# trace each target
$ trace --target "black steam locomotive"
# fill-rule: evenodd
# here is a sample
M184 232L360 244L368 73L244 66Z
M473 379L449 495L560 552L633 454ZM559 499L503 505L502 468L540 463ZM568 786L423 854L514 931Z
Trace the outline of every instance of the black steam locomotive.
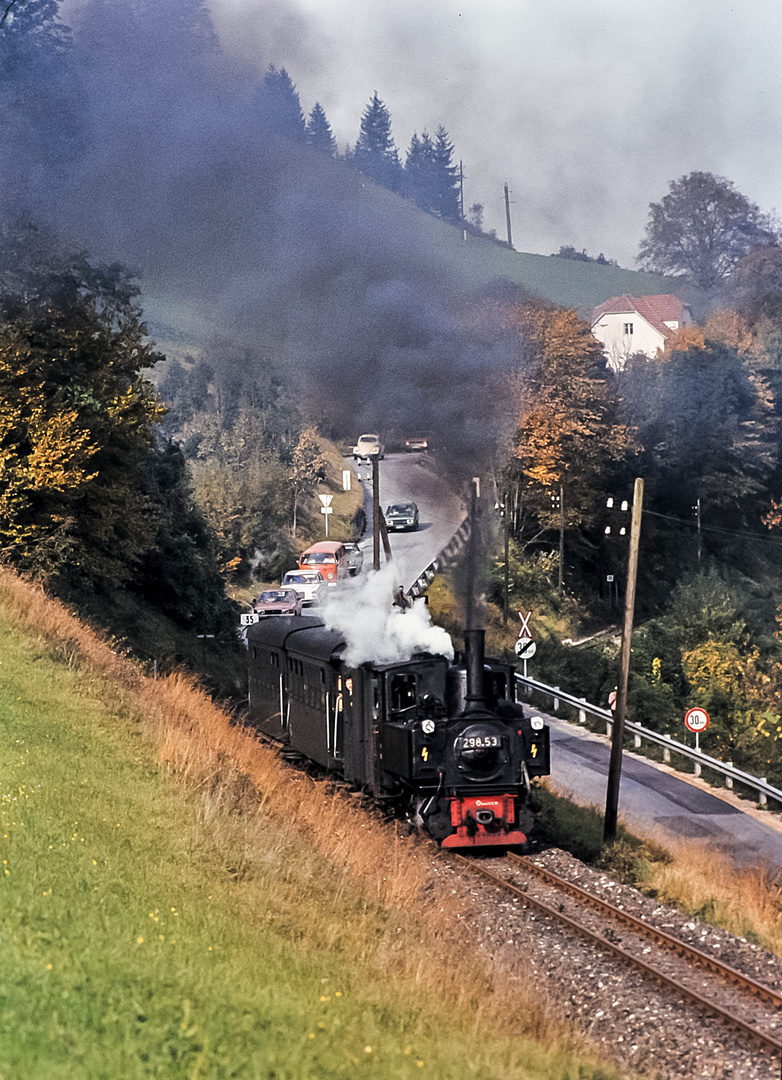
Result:
M467 653L454 664L443 656L421 653L402 663L347 665L343 660L346 644L343 635L315 617L264 618L248 628L250 723L300 754L377 796L399 799L411 817L446 848L524 844L533 820L530 778L549 774L549 729L537 718L529 720L515 701L512 667L485 661L483 631L467 631Z

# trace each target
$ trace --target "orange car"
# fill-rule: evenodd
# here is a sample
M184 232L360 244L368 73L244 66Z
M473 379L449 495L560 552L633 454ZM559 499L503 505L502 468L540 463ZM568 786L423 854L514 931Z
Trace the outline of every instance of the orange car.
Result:
M300 555L299 562L299 569L318 570L327 581L334 582L349 575L349 564L348 553L344 543L337 541L322 541L311 546Z

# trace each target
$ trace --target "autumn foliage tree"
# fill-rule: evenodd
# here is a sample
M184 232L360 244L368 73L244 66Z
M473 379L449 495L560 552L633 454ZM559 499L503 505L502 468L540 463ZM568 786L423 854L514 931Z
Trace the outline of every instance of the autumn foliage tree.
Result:
M536 298L509 305L505 313L507 325L519 335L521 352L518 382L519 407L518 424L507 472L514 494L514 519L521 523L520 504L525 504L536 522L545 528L558 524L559 511L553 512L551 496L563 486L567 526L590 526L602 499L601 477L625 455L633 440L630 429L618 419L614 386L609 377L601 347L591 334L589 323L571 309L554 306Z
M52 255L35 246L41 239L32 229L26 233L27 247L7 232L2 258L2 294L0 298L0 395L3 405L0 421L0 543L22 567L50 572L81 566L86 575L116 582L126 580L149 543L149 507L136 481L135 468L153 444L154 430L164 411L143 373L158 357L145 338L145 329L135 300L137 289L122 267L94 267L82 255Z

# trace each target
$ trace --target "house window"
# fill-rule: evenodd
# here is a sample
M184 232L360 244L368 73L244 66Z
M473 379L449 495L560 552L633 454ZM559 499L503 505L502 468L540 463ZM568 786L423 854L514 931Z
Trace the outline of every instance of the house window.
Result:
M623 331L624 335L628 335L628 336L633 334L633 322L628 322L623 324Z

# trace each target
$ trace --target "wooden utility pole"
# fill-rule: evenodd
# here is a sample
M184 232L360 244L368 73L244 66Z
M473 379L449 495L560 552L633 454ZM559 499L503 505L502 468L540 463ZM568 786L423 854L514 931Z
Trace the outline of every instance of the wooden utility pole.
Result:
M509 249L513 249L511 225L510 203L509 196L509 188L507 182L504 185L504 193L506 217L507 235L507 244Z
M507 627L509 615L509 591L510 587L509 568L509 534L510 530L509 523L509 494L506 490L503 497L504 552L504 593L503 616L503 624Z
M620 675L613 726L604 823L604 843L612 842L616 839L618 816L618 804L622 762L624 729L625 723L633 622L644 486L643 478L636 478L634 488L623 629L620 659Z
M558 595L561 597L563 593L564 575L564 544L565 522L564 495L564 486L560 485L559 493L560 515L559 544L558 585Z
M373 510L373 570L380 570L380 544L382 540L385 557L387 562L391 562L392 554L385 519L382 512L379 491L379 455L372 455L372 488Z
M466 241L467 237L466 223L464 209L464 179L463 162L460 158L459 168L460 186L460 219L462 227L463 236L463 240Z

